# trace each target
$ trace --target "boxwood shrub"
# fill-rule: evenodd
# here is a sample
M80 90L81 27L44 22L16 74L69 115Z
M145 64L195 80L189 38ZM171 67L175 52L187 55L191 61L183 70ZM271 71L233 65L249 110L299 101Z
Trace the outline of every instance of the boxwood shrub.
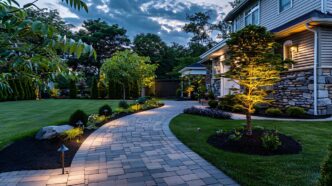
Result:
M184 110L184 113L187 114L197 115L209 117L213 118L224 119L231 119L231 114L226 113L220 110L214 109L199 108L195 107L191 107Z
M283 114L281 110L278 108L269 108L265 111L265 115L266 114L270 116L279 116Z
M99 113L98 111L99 115L103 115L108 116L112 115L112 108L108 105L106 104L104 105L99 108Z
M286 110L287 115L295 117L302 116L306 114L306 112L303 108L299 107L291 106L293 107L288 107Z
M88 121L88 116L84 111L80 110L76 110L70 117L69 120L69 124L73 126L77 126L78 121L81 121L85 127Z

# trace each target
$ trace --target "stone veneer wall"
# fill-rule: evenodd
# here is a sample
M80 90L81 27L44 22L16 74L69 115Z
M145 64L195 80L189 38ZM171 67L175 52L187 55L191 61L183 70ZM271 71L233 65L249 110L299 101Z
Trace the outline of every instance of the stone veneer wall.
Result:
M309 114L314 114L314 108L313 110L314 102L314 98L313 94L314 86L313 69L306 69L308 70L293 71L285 72L281 74L281 81L277 83L274 87L274 92L273 96L275 100L274 106L284 109L290 106L297 106L305 108ZM318 107L318 114L321 115L332 114L332 69L318 69L318 101L317 99Z

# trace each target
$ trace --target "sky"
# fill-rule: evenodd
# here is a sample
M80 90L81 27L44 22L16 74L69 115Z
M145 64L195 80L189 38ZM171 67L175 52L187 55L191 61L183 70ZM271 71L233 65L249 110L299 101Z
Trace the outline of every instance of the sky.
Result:
M83 21L89 19L96 19L100 18L111 24L117 24L127 30L127 34L131 40L136 35L140 33L151 33L158 34L162 39L168 43L176 42L178 43L185 44L189 41L190 35L183 32L181 28L187 21L185 16L201 11L209 11L213 22L222 19L222 13L227 13L231 8L228 2L231 0L84 0L87 4L89 8L89 12L73 10L68 6L62 3L61 0L40 0L36 3L39 8L57 9L60 12L60 16L69 23L75 25L74 31L80 29ZM20 0L21 5L31 2L33 0Z

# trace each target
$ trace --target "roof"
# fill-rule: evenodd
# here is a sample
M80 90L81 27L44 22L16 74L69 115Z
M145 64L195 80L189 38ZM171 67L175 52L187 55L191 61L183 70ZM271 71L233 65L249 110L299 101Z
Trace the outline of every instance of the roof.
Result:
M225 39L223 40L213 47L201 55L200 56L201 59L204 59L211 54L220 49L224 47L225 46L228 39ZM204 62L204 60L199 61L202 62Z
M185 67L179 71L181 73L185 71L192 70L206 70L206 67L199 62L195 63Z
M236 15L244 9L248 7L246 6L253 2L256 0L243 0L242 3L241 3L227 14L224 20L227 21L232 21L236 16Z
M199 67L206 68L200 63L195 63L186 67L189 67L187 68L194 67Z

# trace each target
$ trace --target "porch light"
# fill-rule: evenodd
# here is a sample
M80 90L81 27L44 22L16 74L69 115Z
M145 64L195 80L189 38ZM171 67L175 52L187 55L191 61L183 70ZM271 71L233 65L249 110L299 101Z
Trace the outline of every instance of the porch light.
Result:
M292 52L298 52L298 45L292 45L290 49Z

